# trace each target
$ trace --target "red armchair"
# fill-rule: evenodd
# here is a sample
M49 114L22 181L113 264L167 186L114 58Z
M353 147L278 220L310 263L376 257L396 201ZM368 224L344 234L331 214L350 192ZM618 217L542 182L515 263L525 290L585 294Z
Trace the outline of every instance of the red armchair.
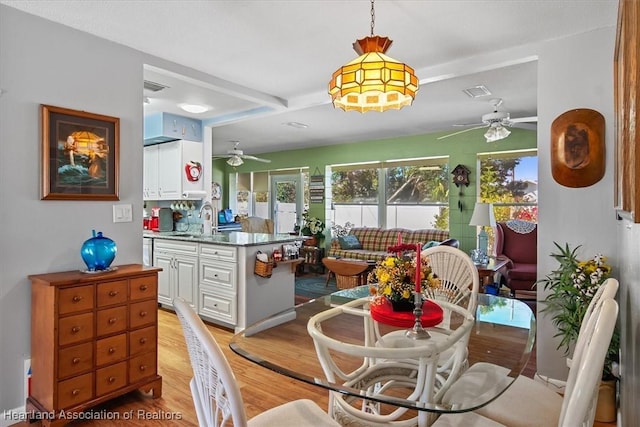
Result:
M534 285L537 279L537 225L519 220L512 220L512 221L497 223L495 240L496 246L496 256L500 258L508 258L510 261L507 266L507 271L505 276L506 284L514 295L518 291L535 291Z

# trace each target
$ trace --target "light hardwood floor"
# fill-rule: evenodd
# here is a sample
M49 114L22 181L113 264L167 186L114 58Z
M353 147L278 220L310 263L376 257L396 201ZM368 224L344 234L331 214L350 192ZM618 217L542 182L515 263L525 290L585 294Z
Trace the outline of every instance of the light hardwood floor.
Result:
M192 372L180 324L176 316L173 312L160 309L158 318L159 328L159 358L159 373L163 378L163 393L161 398L154 399L139 392L133 392L95 408L103 414L120 416L120 420L104 420L76 421L68 425L75 426L118 426L127 425L150 426L197 426L197 419L193 405L189 388ZM325 410L329 401L325 390L290 379L249 362L232 352L228 345L234 333L230 330L211 325L207 326L221 346L238 380L248 416L250 418L268 409L294 399L308 398L318 403ZM39 423L20 422L13 426L17 427L39 426ZM535 357L532 365L527 366L527 372L535 373ZM122 419L130 414L133 418L128 423ZM608 427L616 424L602 424L596 423L595 426Z

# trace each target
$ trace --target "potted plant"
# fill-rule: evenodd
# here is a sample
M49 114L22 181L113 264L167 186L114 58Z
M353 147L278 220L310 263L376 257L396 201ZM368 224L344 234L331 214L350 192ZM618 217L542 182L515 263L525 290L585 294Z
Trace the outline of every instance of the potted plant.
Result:
M324 237L323 232L325 228L325 225L323 221L315 217L310 217L308 212L309 211L305 210L302 215L303 221L303 225L301 229L301 233L306 236L310 236L314 238L305 242L305 245L312 246L318 246L322 241Z
M573 249L567 244L563 247L554 242L558 252L550 254L560 265L543 279L539 281L549 293L543 302L542 313L548 313L553 323L557 328L557 333L553 336L561 338L557 349L563 348L567 357L573 348L577 339L582 320L591 301L597 290L610 275L611 267L606 262L606 258L599 254L586 261L578 260L577 253L579 246ZM603 367L601 391L605 389L611 391L612 408L606 409L601 409L601 400L604 396L599 397L598 408L596 415L596 420L604 422L610 422L615 420L615 387L616 377L613 372L617 367L619 352L619 329L615 328Z
M414 307L414 298L413 294L416 287L416 267L417 257L420 257L420 286L421 290L428 288L436 288L440 286L440 280L436 278L430 266L428 257L413 254L416 245L402 244L388 248L390 253L395 253L395 256L389 256L376 264L375 268L369 273L367 281L370 285L370 294L387 299L391 304L395 311L412 311Z

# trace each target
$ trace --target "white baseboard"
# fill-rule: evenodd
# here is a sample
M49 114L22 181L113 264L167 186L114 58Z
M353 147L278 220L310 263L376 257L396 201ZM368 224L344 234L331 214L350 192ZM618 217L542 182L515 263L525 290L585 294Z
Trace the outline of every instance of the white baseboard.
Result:
M534 380L543 384L548 388L560 394L564 394L565 389L566 385L566 381L559 380L547 377L547 376L540 375L537 371L534 377Z
M0 411L0 427L7 427L20 422L25 421L25 420L21 418L25 416L26 406L20 407L8 410L4 410Z

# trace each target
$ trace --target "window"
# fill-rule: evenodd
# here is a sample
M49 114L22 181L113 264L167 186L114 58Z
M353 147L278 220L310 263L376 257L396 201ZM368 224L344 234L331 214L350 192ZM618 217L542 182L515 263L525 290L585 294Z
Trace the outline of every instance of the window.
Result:
M333 201L334 223L341 225L349 222L357 226L381 227L390 228L399 227L411 229L431 228L448 229L448 193L449 189L448 170L448 158L443 157L380 162L369 164L333 166L331 188Z
M496 221L501 222L511 219L520 219L537 223L538 215L537 201L538 197L538 165L537 150L524 150L507 152L483 154L478 156L480 167L480 201L493 203Z

